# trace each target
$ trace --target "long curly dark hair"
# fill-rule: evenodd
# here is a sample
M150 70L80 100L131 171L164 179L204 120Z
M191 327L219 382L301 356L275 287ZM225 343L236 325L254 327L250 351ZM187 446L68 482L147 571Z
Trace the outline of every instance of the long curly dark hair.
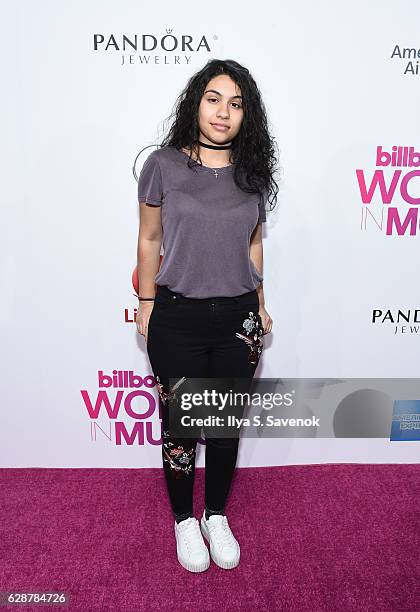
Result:
M178 149L185 148L195 152L201 163L197 142L199 135L198 109L206 87L211 79L225 73L240 87L244 112L243 119L239 132L232 141L231 160L234 164L234 180L238 187L247 193L259 193L265 202L269 202L269 211L273 210L277 201L278 185L274 178L274 174L277 168L277 149L274 138L270 136L266 111L259 89L249 70L234 60L226 60L212 59L207 62L205 66L191 77L177 99L172 113L164 122L172 122L168 132L161 142L160 147L173 146Z

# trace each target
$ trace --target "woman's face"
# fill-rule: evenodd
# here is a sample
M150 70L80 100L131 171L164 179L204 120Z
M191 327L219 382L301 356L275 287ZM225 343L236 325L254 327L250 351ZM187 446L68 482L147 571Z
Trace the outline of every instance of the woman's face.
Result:
M243 120L243 106L240 88L228 75L220 75L210 80L206 87L200 103L198 115L200 133L200 141L206 139L212 143L219 144L229 144L232 139L238 134ZM220 127L216 124L227 127Z

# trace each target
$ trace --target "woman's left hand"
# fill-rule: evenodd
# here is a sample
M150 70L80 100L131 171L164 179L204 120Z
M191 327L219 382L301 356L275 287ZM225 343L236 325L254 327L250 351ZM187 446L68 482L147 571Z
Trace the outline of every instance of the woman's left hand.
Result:
M272 331L272 327L273 321L272 319L264 307L260 307L259 310L259 314L261 317L263 327L264 331L264 335L269 333Z

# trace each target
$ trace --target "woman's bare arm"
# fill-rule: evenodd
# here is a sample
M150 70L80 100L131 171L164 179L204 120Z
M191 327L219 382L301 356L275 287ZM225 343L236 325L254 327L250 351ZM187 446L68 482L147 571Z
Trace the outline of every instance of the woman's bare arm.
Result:
M262 224L258 222L251 236L250 245L250 258L258 272L263 276L263 255L262 232ZM265 308L265 299L264 295L263 282L261 282L256 289L259 300L259 314L260 314L264 330L264 334L271 333L273 323L272 319Z
M140 206L140 217L137 252L137 264L139 287L139 296L151 298L155 297L155 277L159 269L160 261L160 254L163 232L161 218L161 207L150 205L141 201ZM145 336L146 343L148 322L153 306L153 301L140 301L136 320L138 332Z
M147 204L143 202L140 205L140 218L138 240L137 258L139 287L139 295L143 297L154 297L155 293L155 277L159 269L160 257L160 253L162 238L161 207Z
M250 258L259 273L263 276L263 255L262 232L262 223L257 223L256 227L253 232L251 236L250 247ZM265 302L263 285L262 281L256 289L259 299L260 307L264 307Z

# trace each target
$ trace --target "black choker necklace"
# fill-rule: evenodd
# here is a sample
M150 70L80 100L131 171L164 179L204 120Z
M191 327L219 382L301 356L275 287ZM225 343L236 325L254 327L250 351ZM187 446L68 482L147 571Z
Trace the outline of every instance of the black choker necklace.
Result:
M231 145L212 145L198 141L198 144L206 148L217 150L224 150L231 149Z

